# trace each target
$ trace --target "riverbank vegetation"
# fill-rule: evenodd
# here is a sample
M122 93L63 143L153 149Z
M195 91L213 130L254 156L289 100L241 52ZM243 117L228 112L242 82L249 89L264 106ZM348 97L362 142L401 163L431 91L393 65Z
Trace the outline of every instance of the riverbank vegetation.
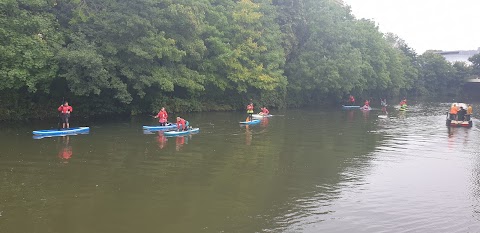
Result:
M251 98L255 104L278 108L335 103L339 103L349 94L361 97L425 96L454 94L464 81L474 73L473 68L462 63L450 64L440 55L428 52L419 55L402 40L393 34L382 34L373 21L355 18L348 7L332 0L133 0L126 1L110 0L99 1L86 0L5 0L0 3L0 120L52 117L56 115L55 110L63 100L68 100L80 115L89 116L115 114L142 114L157 111L162 106L167 106L170 111L214 111L242 109Z

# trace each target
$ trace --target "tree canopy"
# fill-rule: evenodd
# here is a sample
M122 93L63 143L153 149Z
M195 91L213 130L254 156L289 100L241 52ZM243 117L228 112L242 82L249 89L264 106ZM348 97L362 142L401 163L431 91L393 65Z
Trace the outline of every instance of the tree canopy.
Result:
M51 116L56 111L48 111L67 98L85 115L152 113L164 105L174 111L229 110L244 108L244 104L251 99L258 104L271 107L302 106L306 105L339 102L348 94L367 97L381 97L403 95L433 95L450 94L452 85L460 85L466 77L479 72L479 56L472 57L473 68L460 64L450 64L438 54L426 53L419 56L405 41L390 33L382 34L374 21L354 18L349 7L332 0L134 0L127 1L109 0L100 1L88 0L5 0L0 3L0 97L0 119L31 117L26 109L38 109L37 117Z

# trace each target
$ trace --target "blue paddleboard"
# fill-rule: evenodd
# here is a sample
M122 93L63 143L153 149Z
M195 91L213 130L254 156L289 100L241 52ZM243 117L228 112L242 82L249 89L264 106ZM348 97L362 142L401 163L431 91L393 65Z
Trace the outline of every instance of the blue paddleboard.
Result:
M170 124L172 125L160 126L143 126L143 128L144 130L155 131L165 130L177 128L176 124Z
M261 122L260 120L256 119L255 119L251 121L246 122L248 121L240 122L238 123L242 124L250 125L253 124L257 124Z
M199 132L199 128L193 128L191 129L190 129L186 131L169 131L162 133L166 136L176 136L185 135L193 133Z
M342 105L342 109L359 109L360 107L361 106L356 106Z
M59 136L68 135L81 134L85 134L89 132L89 127L73 127L75 128L59 129L39 130L33 131L32 133L36 136L38 136L36 138L46 137Z

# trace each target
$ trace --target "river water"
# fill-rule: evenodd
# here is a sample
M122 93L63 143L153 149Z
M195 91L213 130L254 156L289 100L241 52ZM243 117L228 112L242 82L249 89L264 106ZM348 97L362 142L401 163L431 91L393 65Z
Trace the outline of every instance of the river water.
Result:
M160 134L145 134L140 126L154 123L153 119L137 118L127 121L104 123L90 123L91 134L33 140L31 130L48 127L47 123L4 127L0 134L0 233L52 233L203 232L480 232L480 122L474 121L474 127L448 129L445 124L446 103L416 103L406 112L398 112L391 107L389 119L380 119L378 109L366 113L358 110L344 111L338 109L318 110L314 109L274 112L275 116L255 126L241 127L236 123L246 117L243 113L200 113L184 115L193 125L200 127L200 133L186 137L166 138Z

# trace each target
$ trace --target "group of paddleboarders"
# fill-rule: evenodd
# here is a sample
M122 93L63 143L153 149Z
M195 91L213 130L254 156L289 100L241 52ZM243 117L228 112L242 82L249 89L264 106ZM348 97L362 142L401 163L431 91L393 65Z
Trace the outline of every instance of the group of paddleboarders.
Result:
M69 126L69 122L70 114L73 110L72 106L69 105L68 101L66 101L61 105L57 109L60 114L60 119L62 124L62 128L66 129L70 128ZM158 114L153 117L159 119L160 126L166 126L168 123L168 114L164 107L162 107ZM189 122L184 119L180 117L177 117L176 120L177 120L176 124L179 131L187 131L189 128Z
M463 106L458 106L455 104L454 103L451 107L449 112L450 120L461 121L469 121L473 113L473 109L470 103L467 108L468 109L464 109Z
M66 101L60 106L59 106L58 110L60 114L60 118L62 123L62 128L69 128L69 122L70 114L73 110L72 106L69 105L68 101ZM160 126L165 126L171 123L168 123L168 113L163 106L158 113L154 118L158 118ZM187 131L189 128L189 122L182 118L178 116L176 119L176 123L178 131ZM254 110L254 106L251 101L247 106L248 121L252 121L253 117ZM266 107L262 107L259 115L268 115L269 111Z
M386 112L387 103L386 98L380 98L380 104L382 108L382 111L386 113L387 111ZM363 106L361 107L360 108L360 109L365 110L369 110L371 109L370 105L371 101L371 99L366 99ZM407 99L404 97L401 101L399 105L400 105L400 110L406 110L407 106ZM355 97L351 95L349 95L349 97L347 101L348 105L353 106L355 105Z
M250 102L247 106L246 108L248 116L246 121L248 122L253 120L254 108L253 102ZM260 115L264 116L268 116L269 115L269 111L265 106L261 108L261 112L257 113Z
M153 117L159 119L160 126L165 126L170 123L168 123L168 114L164 107L162 107L158 114L155 116ZM180 131L187 131L189 128L189 122L182 118L178 116L177 116L176 120L177 130Z

